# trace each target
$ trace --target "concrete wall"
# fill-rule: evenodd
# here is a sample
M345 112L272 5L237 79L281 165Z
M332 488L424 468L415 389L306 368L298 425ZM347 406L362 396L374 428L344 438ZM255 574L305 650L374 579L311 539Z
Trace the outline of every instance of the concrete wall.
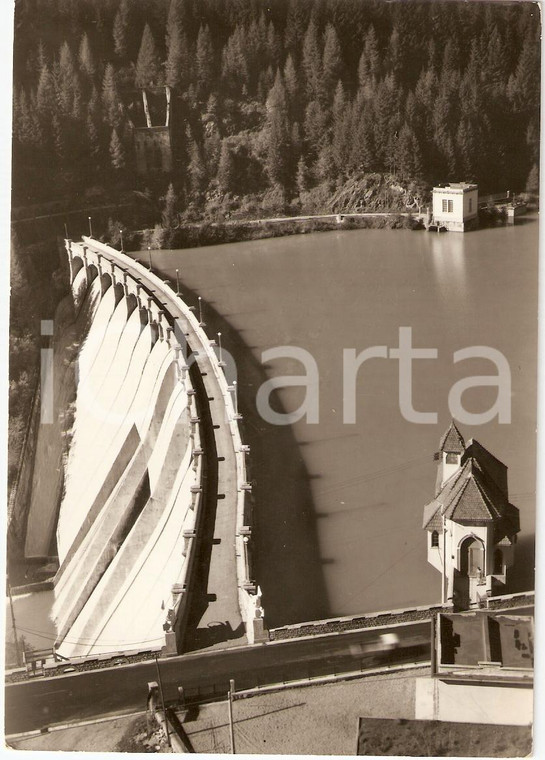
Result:
M533 688L518 687L447 683L435 678L416 679L415 719L434 720L502 725L530 725L533 720Z
M152 127L150 128L140 128L134 130L134 136L137 170L139 174L144 174L161 172L168 173L172 170L172 154L170 132L169 127Z
M234 407L233 396L230 390L223 370L219 365L218 357L214 348L195 315L180 298L174 296L161 279L143 267L130 260L131 265L141 271L143 281L151 284L154 289L164 291L170 299L175 299L176 305L182 312L189 325L191 332L190 342L196 352L205 354L213 369L215 378L220 388L231 434L236 465L237 499L237 517L235 545L239 606L246 628L247 636L250 643L267 637L264 626L264 612L261 606L260 592L253 579L252 557L252 527L250 523L251 509L251 485L247 482L246 459L248 452L243 444L239 427L239 417ZM94 241L93 245L97 251L104 251L110 260L122 262L127 258L122 254ZM185 596L180 601L177 594L173 594L171 609L176 610L176 616L184 614L185 604ZM181 638L178 625L175 632L177 639Z
M139 309L146 309L149 321L156 325L158 339L167 341L177 353L176 363L179 381L183 383L188 394L188 414L192 421L191 446L195 452L200 451L201 437L191 382L171 327L172 319L168 313L168 300L175 300L176 307L182 311L191 331L190 345L199 354L203 354L210 363L221 392L233 444L233 457L236 467L236 533L234 537L239 604L250 644L266 636L259 594L252 577L251 556L251 486L247 482L246 463L247 447L243 446L238 426L238 415L233 405L233 398L214 348L193 314L182 300L175 297L160 278L113 249L85 237L82 244L67 243L72 273L82 284L75 287L75 296L79 295L88 278L86 273L93 266L102 281L107 274L117 289L121 285L125 297L132 293ZM178 572L171 580L171 596L164 609L165 647L167 652L174 653L183 639L195 559L196 540L201 516L202 504L203 467L200 456L194 456L191 477L184 487L192 483L189 509L184 518L180 549L183 559ZM99 555L107 560L103 576L87 568L88 578L94 578L90 586L85 582L89 595L89 605L99 593L103 601L95 606L99 617L107 608L113 595L104 596L106 577L113 567L120 564L119 556L108 559L108 547L113 544L108 538ZM165 485L165 473L156 449L152 446L149 457L150 475L156 488ZM89 616L84 609L74 622L73 631L91 634ZM126 261L143 272L137 283L126 273ZM159 290L167 296L159 302L154 294ZM149 424L153 427L154 411L151 407ZM65 617L64 633L71 629ZM63 579L62 584L66 589L73 585ZM117 517L109 531L116 531ZM120 484L125 476L120 475Z
M79 455L73 445L66 461L72 481L72 499L64 510L65 520L59 522L59 536L64 544L63 562L56 577L54 611L58 634L56 645L63 657L96 656L105 652L160 648L165 642L164 623L174 624L178 609L184 609L182 592L193 564L202 468L193 451L200 448L200 436L189 418L196 418L192 386L162 304L151 292L130 277L123 265L124 255L88 239L81 243L67 243L76 309L84 302L91 279L100 284L100 297L110 300L105 311L99 303L94 318L101 322L83 344L78 393L85 383L93 404L76 405L75 442L80 435ZM135 634L131 637L131 597L138 605L149 594L153 604L142 607L144 618L150 608L150 631L159 633L158 641ZM153 584L172 589L176 604L165 605L165 592L153 591ZM165 575L157 570L167 563L172 570ZM140 319L143 325L140 331L132 329ZM74 522L74 510L81 512Z

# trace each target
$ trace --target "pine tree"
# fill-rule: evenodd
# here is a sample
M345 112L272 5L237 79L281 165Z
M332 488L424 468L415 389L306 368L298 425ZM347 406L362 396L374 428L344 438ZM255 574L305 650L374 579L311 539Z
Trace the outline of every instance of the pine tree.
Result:
M259 70L263 64L263 49L266 44L266 35L263 39L262 32L262 28L255 18L246 31L245 38L245 55L247 63L249 80L249 90L252 94L256 94L259 75Z
M327 125L327 114L317 100L313 100L308 105L305 112L304 129L304 135L307 149L306 154L307 160L312 161L317 157L322 147L327 135L326 129Z
M281 60L281 53L282 53L280 40L276 31L273 23L270 21L267 29L266 47L267 55L267 59L269 63L275 71L280 66Z
M121 170L125 168L125 152L117 130L115 127L112 131L109 149L112 167L117 171Z
M364 46L364 51L370 77L376 80L379 76L380 72L380 56L378 46L378 42L375 30L373 25L371 25L366 35Z
M197 87L200 97L205 98L210 94L213 76L213 50L209 27L207 26L201 26L198 34L196 52L196 79Z
M341 79L343 71L341 49L335 28L331 24L327 24L324 37L324 48L322 62L322 91L325 95L326 99L330 98L336 84L339 79Z
M170 0L169 8L166 26L166 44L167 56L170 51L172 45L177 38L183 33L186 21L185 0Z
M397 79L399 79L402 69L403 64L402 57L402 42L397 28L394 27L389 40L387 56L387 70Z
M306 82L307 96L309 100L319 100L322 93L322 66L320 49L317 29L314 17L311 17L304 39L303 48L303 69L305 74Z
M65 131L63 130L59 115L55 112L52 117L51 123L53 136L55 154L59 162L63 164L66 154L66 150Z
M178 207L179 203L172 181L169 185L167 192L164 198L164 205L162 215L162 226L166 229L174 227L177 221L178 213Z
M222 52L221 78L228 90L234 93L241 93L244 87L248 86L249 79L248 68L245 53L244 29L238 25L235 30L228 40Z
M300 109L298 109L300 94L299 79L297 73L291 54L289 54L284 67L284 80L287 96L292 114Z
M99 125L101 120L101 111L100 100L97 88L93 85L87 106L87 111L91 116L95 125Z
M82 121L85 117L82 88L78 77L75 82L73 93L73 98L71 116L75 121Z
M119 8L114 20L113 28L114 50L117 56L122 59L126 59L129 54L130 15L130 0L121 0Z
M279 69L274 84L269 94L266 105L267 111L266 124L265 128L267 137L266 171L272 184L285 188L289 185L289 169L290 133L287 118L287 104L286 93Z
M61 115L67 116L72 115L77 104L75 100L81 92L77 72L74 63L72 52L66 40L61 46L58 65L57 88L57 100Z
M349 165L351 156L352 140L352 126L351 109L347 108L337 116L333 129L333 133L331 143L331 151L332 169L331 176L342 181L349 172Z
M14 131L18 141L21 145L30 148L40 148L44 139L39 126L37 110L34 106L32 95L28 96L26 91L21 87L17 101L17 107L14 116L16 120Z
M426 68L435 71L438 63L437 59L438 57L436 44L433 38L429 40L427 47L427 57Z
M259 75L258 88L258 97L264 104L272 87L273 86L275 77L273 72L272 67L269 66L266 70L261 70Z
M474 178L474 163L475 147L473 137L473 132L470 124L467 123L463 118L459 124L456 136L456 150L458 158L457 163L459 167L462 171L464 180L469 180Z
M332 114L334 125L338 124L344 117L346 105L346 98L344 88L341 80L339 80L335 89L332 107Z
M235 170L233 157L227 141L224 139L221 144L221 149L217 175L217 177L220 189L224 194L232 192Z
M504 92L505 84L508 78L503 42L497 26L495 24L491 31L487 46L484 77L487 89L493 98L500 97Z
M363 112L359 112L355 104L352 114L350 149L348 163L351 171L373 171L377 169L377 159L374 147L374 129L372 108L366 107Z
M186 88L191 78L191 62L187 37L185 33L179 29L171 30L167 59L165 67L166 71L166 84L171 87L178 88L182 90Z
M135 80L136 86L140 88L150 87L159 84L160 78L160 63L155 42L150 26L147 22L144 29L136 65Z
M100 154L100 141L98 131L92 116L91 113L88 113L86 123L86 129L88 148L90 158L94 160L98 158Z
M527 179L525 188L526 192L531 194L535 194L539 193L539 169L537 164L534 164L532 167Z
M83 37L82 37L79 49L79 63L81 72L90 80L93 80L96 73L96 66L87 33L84 33Z
M200 149L193 138L190 143L189 152L189 163L188 167L191 191L195 194L203 192L207 184L206 167L202 157Z
M520 54L514 76L508 91L508 92L517 112L526 112L539 109L539 45L532 39L526 39L523 44L522 50Z
M37 90L37 108L40 119L45 120L50 119L52 114L55 109L55 86L53 78L47 64L44 64L40 72Z
M422 156L417 137L411 128L405 122L398 134L396 150L396 159L397 173L402 179L409 180L417 180L421 178L422 172Z
M332 145L326 141L321 147L314 169L315 174L319 181L332 183L336 179L337 167L334 158Z
M301 156L297 165L296 184L297 190L300 195L305 192L309 189L308 170L303 156Z
M49 62L45 47L43 40L40 40L38 47L36 72L39 76L39 74L46 65L49 66Z
M172 87L184 87L187 83L189 76L189 56L187 36L184 30L185 16L185 9L184 0L171 0L167 22L166 41L167 58L166 63L166 84Z
M121 105L117 87L114 69L112 64L108 64L105 71L102 90L102 103L105 121L110 127L115 128L119 127L121 120Z
M289 0L288 12L287 12L285 28L284 47L287 53L291 55L295 62L300 60L302 46L304 35L304 31L308 24L309 16L309 4L305 3L300 0Z
M291 167L295 166L298 161L302 151L302 141L301 130L300 126L298 122L294 122L291 127L290 140L291 155L290 160Z

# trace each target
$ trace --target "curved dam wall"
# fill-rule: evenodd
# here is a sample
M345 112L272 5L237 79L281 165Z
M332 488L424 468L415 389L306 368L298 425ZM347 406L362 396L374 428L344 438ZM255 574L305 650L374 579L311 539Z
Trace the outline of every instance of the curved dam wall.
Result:
M191 420L196 418L195 399L190 377L181 359L172 331L167 330L162 306L124 272L105 259L87 260L81 244L68 243L75 312L87 312L89 302L93 302L92 315L79 347L71 439L64 463L64 484L56 531L60 567L55 579L52 615L57 631L57 653L67 658L96 656L107 652L158 649L166 644L173 648L173 589L180 608L198 520L201 476L199 429Z
M64 458L64 482L56 533L60 566L55 581L52 615L58 635L55 647L66 658L93 657L112 652L164 649L171 654L179 650L184 633L203 502L203 470L200 422L188 365L205 355L221 390L233 445L232 461L236 476L236 491L237 529L233 537L239 604L250 643L264 633L259 591L252 581L251 559L250 486L246 481L246 448L242 443L231 393L213 347L189 308L160 279L123 254L86 237L81 244L66 240L74 303L86 326L79 347L70 444ZM181 319L193 353L188 359L176 332Z

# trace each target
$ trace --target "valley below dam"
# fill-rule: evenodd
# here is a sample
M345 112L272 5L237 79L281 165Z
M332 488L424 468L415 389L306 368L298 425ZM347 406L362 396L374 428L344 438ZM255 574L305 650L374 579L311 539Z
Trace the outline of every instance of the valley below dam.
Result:
M489 360L474 358L454 363L453 352L472 346L488 346L502 352L511 367L511 424L499 424L497 417L484 425L459 425L465 439L476 438L509 467L510 500L520 509L521 528L510 592L533 589L536 461L537 370L538 217L529 216L513 227L494 227L465 234L399 230L336 231L174 251L151 251L153 265L175 288L177 268L183 299L197 308L200 295L206 332L212 340L221 331L223 346L236 360L243 439L252 446L249 463L255 501L256 577L261 586L268 627L308 620L440 602L440 575L426 562L426 534L422 527L422 507L433 499L436 468L433 456L450 419L448 393L456 381L478 375L497 375L497 368ZM264 421L256 408L256 392L266 379L306 374L301 362L285 356L262 363L262 352L280 346L301 347L315 359L319 373L319 422L311 425L304 418L286 427ZM413 407L420 412L437 412L437 424L415 424L404 419L399 408L399 361L375 357L360 368L356 389L356 422L343 423L343 349L363 350L373 346L398 347L400 327L411 327L413 347L438 349L438 358L413 361ZM272 407L280 412L294 412L305 399L305 387L280 387L272 396ZM462 394L468 412L484 412L494 405L498 388L480 386Z

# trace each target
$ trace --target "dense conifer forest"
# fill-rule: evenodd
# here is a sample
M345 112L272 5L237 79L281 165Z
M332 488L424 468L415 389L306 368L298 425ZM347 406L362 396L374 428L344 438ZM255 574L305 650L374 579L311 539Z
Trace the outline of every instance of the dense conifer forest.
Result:
M534 3L382 2L375 0L153 0L19 0L16 4L14 107L14 205L78 195L91 188L148 189L155 198L163 197L172 181L171 198L190 220L221 204L241 210L296 208L298 204L320 207L349 180L370 173L394 175L400 182L425 183L454 180L477 180L485 193L536 187L539 139L539 10ZM124 93L139 87L172 86L177 106L171 132L180 149L171 175L152 180L135 177L134 152Z

